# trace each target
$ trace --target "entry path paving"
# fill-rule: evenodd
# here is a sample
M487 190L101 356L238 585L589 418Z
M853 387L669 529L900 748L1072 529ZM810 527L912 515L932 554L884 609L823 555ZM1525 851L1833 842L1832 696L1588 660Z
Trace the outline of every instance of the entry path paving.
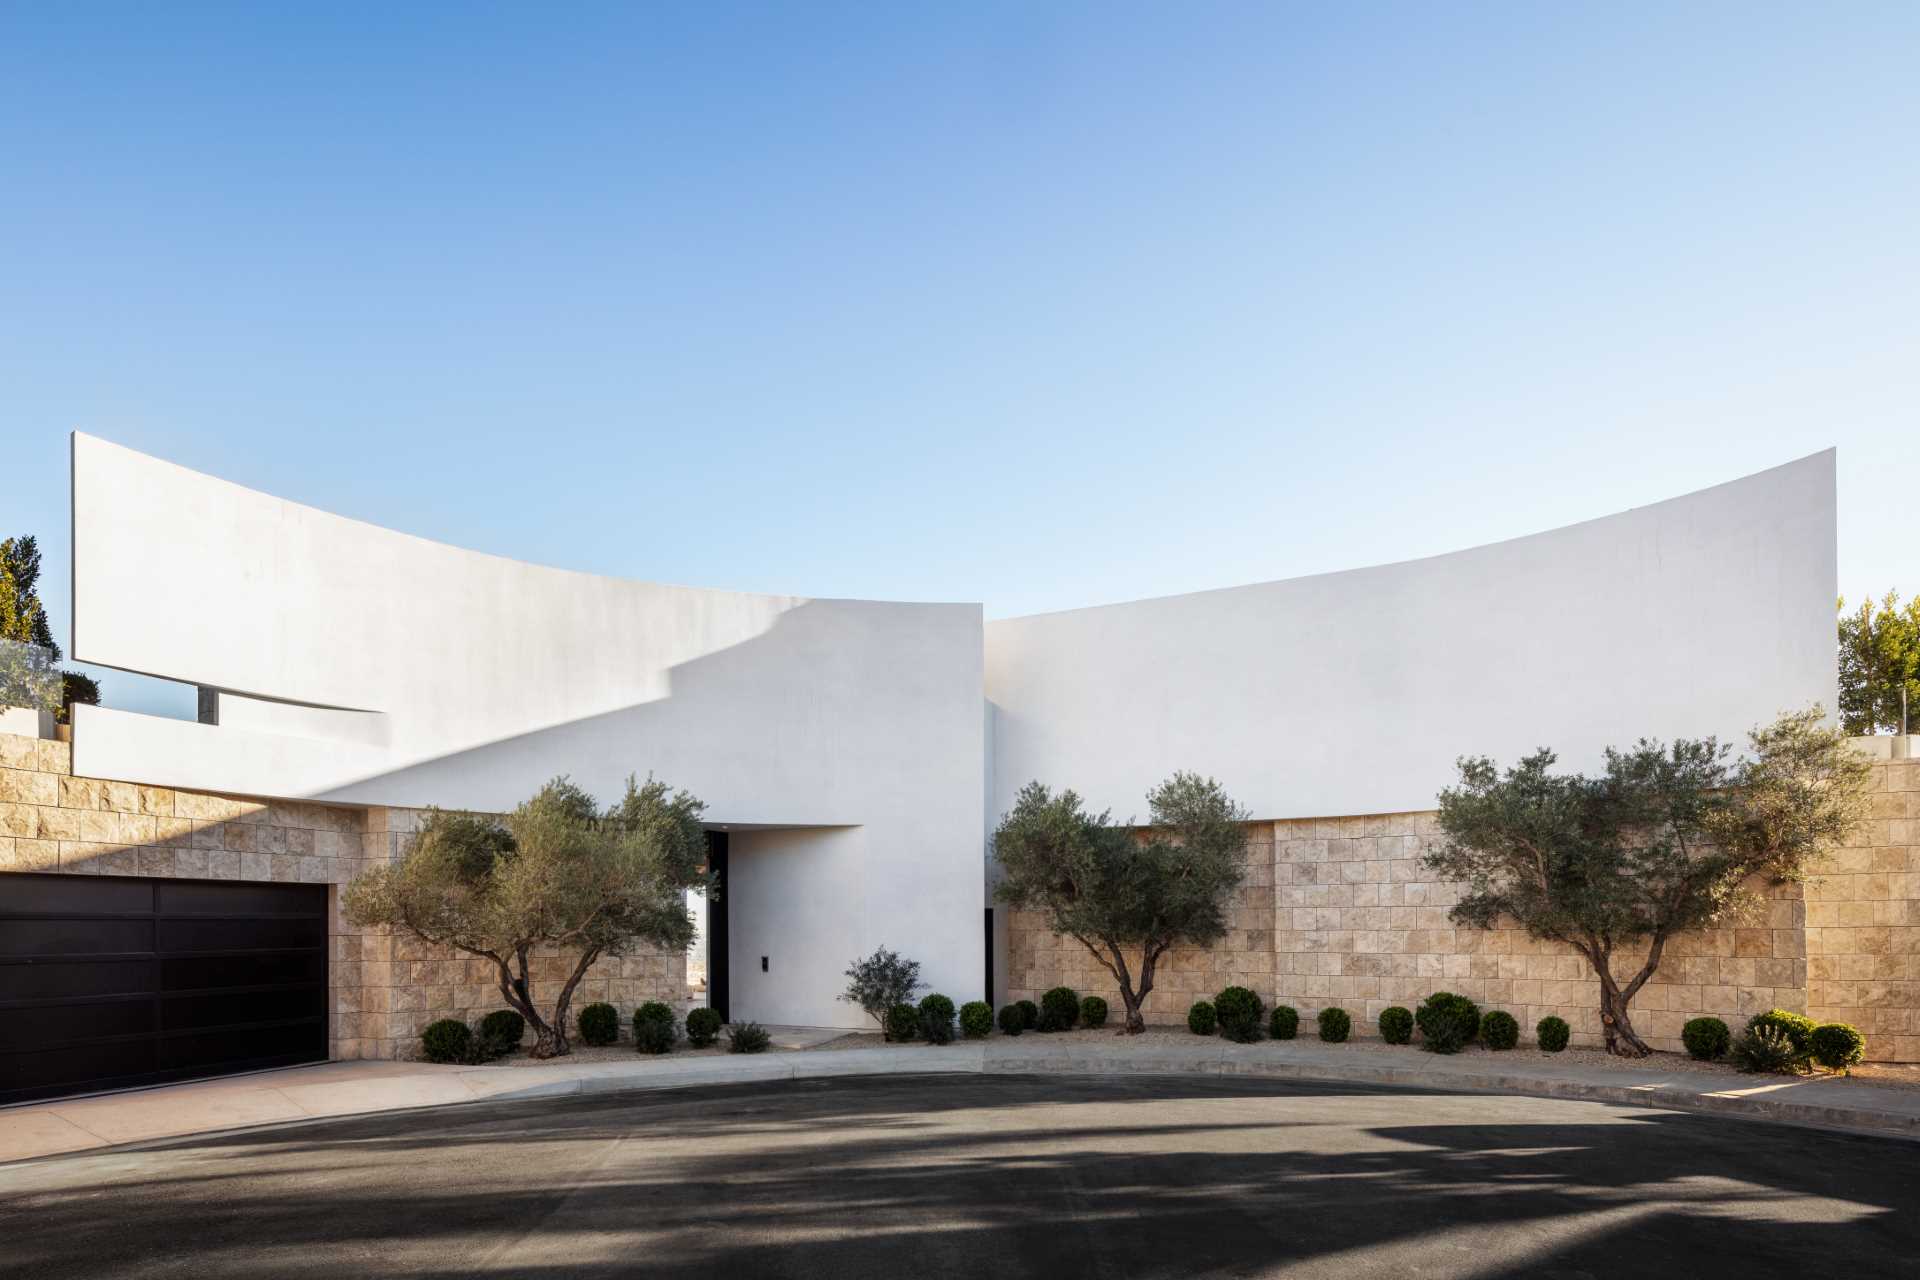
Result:
M341 1062L0 1110L0 1162L236 1128L494 1100L548 1098L694 1086L904 1073L1116 1075L1226 1075L1408 1086L1583 1100L1712 1113L1873 1134L1920 1138L1920 1091L1833 1079L1722 1075L1586 1065L1529 1054L1495 1066L1485 1056L1447 1057L1417 1051L1363 1054L1304 1041L1240 1045L1196 1038L1192 1047L1131 1043L1117 1036L1110 1045L1055 1042L1036 1036L949 1045L689 1057L648 1057L512 1067L453 1067L411 1062ZM781 1037L802 1044L805 1035Z

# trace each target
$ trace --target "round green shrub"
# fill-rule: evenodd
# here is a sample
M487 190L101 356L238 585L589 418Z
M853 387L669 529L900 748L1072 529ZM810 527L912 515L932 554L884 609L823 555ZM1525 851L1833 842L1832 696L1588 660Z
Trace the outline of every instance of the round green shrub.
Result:
M730 1025L727 1031L729 1053L751 1054L764 1052L770 1045L770 1034L759 1023L750 1022Z
M919 1033L929 1044L942 1045L950 1043L954 1034L955 1006L949 997L939 993L931 993L920 1001L918 1007Z
M685 1027L689 1043L692 1047L703 1048L713 1045L723 1024L718 1011L704 1007L690 1010L685 1019Z
M1098 1028L1104 1026L1110 1010L1107 1001L1097 996L1088 996L1082 1000L1080 1010L1080 1023L1089 1028Z
M1378 1027L1382 1038L1387 1044L1402 1045L1410 1043L1415 1024L1412 1012L1401 1006L1392 1006L1382 1011L1378 1020Z
M1754 1031L1765 1027L1774 1029L1784 1036L1798 1055L1805 1057L1810 1049L1810 1041L1815 1025L1810 1018L1777 1008L1755 1016L1748 1021L1747 1030Z
M1863 1061L1866 1041L1864 1035L1850 1024L1828 1023L1817 1025L1809 1035L1809 1049L1813 1060L1829 1070L1850 1073L1848 1068Z
M464 1061L470 1052L473 1035L465 1022L455 1019L440 1019L429 1024L422 1033L422 1051L428 1061L439 1063L452 1063Z
M1556 1053L1567 1049L1570 1037L1570 1028L1566 1021L1556 1016L1549 1015L1540 1019L1536 1026L1536 1037L1539 1048L1545 1052Z
M619 1037L619 1019L617 1011L610 1003L594 1002L583 1007L577 1017L578 1034L584 1043L591 1046L604 1046L616 1043Z
M1278 1004L1271 1011L1268 1028L1269 1034L1274 1040L1291 1040L1296 1038L1300 1021L1297 1009L1288 1005Z
M1423 1047L1433 1052L1444 1054L1456 1053L1473 1041L1479 1031L1480 1013L1477 1005L1466 997L1443 991L1430 995L1414 1013L1415 1021L1422 1035Z
M1044 1033L1070 1030L1078 1020L1080 1007L1080 998L1077 992L1070 987L1058 986L1049 990L1042 996L1037 1029Z
M1347 1040L1351 1030L1351 1017L1345 1010L1337 1007L1329 1007L1321 1011L1317 1016L1320 1040L1330 1043L1339 1043Z
M1025 1028L1025 1014L1017 1004L1008 1004L1000 1009L997 1018L998 1026L1004 1035L1019 1036Z
M642 1054L657 1055L670 1052L676 1039L675 1023L652 1019L636 1019L633 1025L635 1050Z
M1021 1011L1023 1019L1023 1030L1033 1030L1037 1028L1039 1019L1039 1008L1032 1000L1021 1000L1015 1003Z
M637 1007L633 1016L635 1023L647 1020L663 1022L672 1024L677 1020L673 1010L668 1004L657 1001L648 1001Z
M913 1004L903 1002L891 1006L887 1013L884 1026L884 1039L890 1042L903 1043L913 1041L919 1033L919 1011Z
M1479 1029L1481 1039L1488 1049L1501 1051L1513 1049L1518 1043L1520 1028L1516 1019L1506 1011L1496 1010L1487 1013L1481 1021Z
M526 1024L523 1016L515 1010L505 1009L491 1012L484 1016L479 1025L479 1037L487 1057L501 1057L517 1049L523 1038Z
M1242 986L1228 986L1215 998L1214 1005L1221 1033L1226 1038L1243 1043L1249 1043L1260 1039L1262 1021L1265 1011L1264 1002L1251 990Z
M983 1038L990 1034L994 1021L994 1015L992 1007L984 1001L972 1001L961 1006L958 1015L961 1032L967 1038L974 1039Z
M1692 1019L1684 1024L1682 1034L1684 1047L1692 1058L1703 1061L1713 1061L1723 1056L1729 1049L1731 1042L1731 1033L1725 1022L1717 1018L1704 1016Z
M1217 1016L1213 1003L1204 1000L1193 1003L1187 1016L1187 1026L1194 1035L1210 1036L1215 1034L1217 1027Z

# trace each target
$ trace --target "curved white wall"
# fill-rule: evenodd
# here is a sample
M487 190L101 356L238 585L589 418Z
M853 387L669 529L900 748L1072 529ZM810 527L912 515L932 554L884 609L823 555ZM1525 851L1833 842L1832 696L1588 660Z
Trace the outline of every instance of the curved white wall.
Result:
M1353 815L1430 809L1460 754L1488 754L1505 761L1547 744L1572 768L1596 766L1605 745L1627 745L1640 736L1720 736L1743 744L1745 730L1784 709L1836 702L1833 603L1837 595L1834 454L1830 451L1668 502L1526 538L1396 565L988 623L986 681L993 712L993 812L1003 812L1027 780L1072 787L1119 818L1144 813L1144 792L1177 768L1211 774L1260 818Z
M629 771L651 772L706 799L711 821L733 827L733 1012L764 1020L852 1026L859 1018L835 999L847 959L885 943L922 958L932 984L961 1000L979 993L985 830L1030 778L1071 787L1122 818L1142 812L1145 790L1177 768L1213 774L1260 818L1386 813L1428 808L1465 752L1510 759L1544 743L1575 768L1642 734L1732 737L1784 708L1834 702L1835 495L1832 451L1679 499L1539 535L1427 560L983 625L977 604L916 605L729 593L607 579L480 555L301 507L77 434L74 440L75 658L225 689L219 727L79 707L75 732L76 772L180 787L355 803L504 809L559 772L608 797Z
M734 1015L832 1026L858 1022L858 1011L835 1001L848 960L881 944L913 949L936 984L962 1000L980 991L984 760L981 612L976 604L919 605L740 594L617 580L524 564L411 537L258 493L79 434L74 446L75 658L256 696L224 695L218 727L85 707L75 725L75 771L160 785L348 803L505 809L561 772L606 799L630 772L652 773L705 799L711 823L835 829L742 834L733 864ZM780 910L799 884L810 910Z

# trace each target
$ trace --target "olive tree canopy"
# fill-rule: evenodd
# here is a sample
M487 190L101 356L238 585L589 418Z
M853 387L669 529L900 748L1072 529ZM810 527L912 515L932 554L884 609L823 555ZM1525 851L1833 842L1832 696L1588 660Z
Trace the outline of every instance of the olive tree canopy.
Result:
M684 951L695 933L685 891L707 887L701 801L651 779L642 785L629 778L623 798L605 809L566 778L558 778L504 817L432 810L398 862L362 874L345 890L345 915L358 925L385 925L492 962L502 1000L525 1017L536 1033L533 1057L568 1054L568 1013L574 989L596 959L643 947ZM528 960L533 949L555 945L575 962L550 1007L532 989Z
M1141 1003L1153 989L1156 963L1175 944L1203 946L1225 934L1227 897L1242 883L1247 814L1213 780L1178 772L1148 794L1149 825L1141 830L1111 824L1109 813L1088 814L1073 790L1054 793L1038 781L1027 784L994 833L994 851L1005 877L995 892L1000 903L1043 912L1050 930L1075 938L1114 978L1126 1010L1125 1031L1144 1031ZM1128 961L1128 949L1137 949L1137 969Z
M1467 889L1450 914L1459 924L1486 929L1508 916L1537 938L1568 944L1585 958L1599 981L1599 1013L1607 1050L1635 1058L1651 1052L1630 1024L1629 1002L1658 970L1666 944L1677 934L1733 922L1757 907L1763 886L1804 880L1823 854L1840 844L1866 814L1869 764L1816 708L1789 714L1750 735L1751 757L1731 758L1731 749L1712 738L1663 744L1645 739L1628 751L1608 750L1600 777L1553 773L1554 753L1543 748L1503 772L1485 756L1461 759L1458 785L1441 792L1439 818L1444 839L1425 855L1426 866ZM1648 952L1624 984L1612 969L1617 950L1645 943Z

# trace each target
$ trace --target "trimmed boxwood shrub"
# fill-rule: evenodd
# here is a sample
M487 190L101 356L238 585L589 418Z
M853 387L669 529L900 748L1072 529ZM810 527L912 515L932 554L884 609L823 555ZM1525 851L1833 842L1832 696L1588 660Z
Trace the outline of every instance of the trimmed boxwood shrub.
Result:
M616 1043L619 1037L619 1015L613 1005L602 1002L594 1002L583 1007L577 1018L578 1034L583 1042L592 1046L604 1046Z
M1347 1040L1351 1029L1351 1017L1345 1010L1338 1007L1329 1007L1321 1011L1317 1016L1320 1040L1330 1043L1339 1043Z
M677 1020L671 1006L659 1001L647 1001L637 1007L633 1016L635 1022L650 1020L672 1024Z
M1424 1049L1441 1054L1456 1053L1475 1039L1480 1025L1480 1013L1477 1005L1466 997L1442 991L1434 993L1424 1000L1414 1014L1415 1021L1422 1035Z
M699 1049L713 1045L723 1025L720 1016L714 1009L702 1007L689 1011L685 1019L685 1026L689 1044Z
M1536 1038L1540 1049L1545 1052L1556 1053L1566 1049L1570 1039L1570 1028L1566 1021L1556 1016L1550 1015L1540 1019L1536 1026Z
M764 1052L770 1044L770 1035L762 1025L755 1022L730 1025L727 1031L729 1053L753 1054Z
M523 1016L510 1008L491 1012L484 1016L479 1025L479 1038L484 1055L490 1058L504 1056L517 1049L523 1038L526 1024Z
M1213 1003L1203 1000L1194 1003L1190 1008L1187 1018L1187 1026L1194 1035L1210 1036L1215 1034L1217 1027L1217 1016Z
M1222 1036L1237 1042L1250 1043L1258 1040L1261 1036L1264 1002L1251 990L1242 986L1230 986L1219 993L1214 1002L1215 1011Z
M658 1055L670 1052L676 1039L676 1030L674 1022L648 1018L635 1020L633 1028L636 1051L643 1054Z
M919 1033L919 1012L915 1005L903 1002L889 1007L884 1026L884 1039L890 1042L901 1043L913 1041Z
M954 1034L955 1006L949 997L939 993L932 993L922 999L918 1005L919 1033L929 1044L942 1045L950 1043Z
M1023 1030L1033 1030L1037 1028L1039 1019L1039 1008L1032 1000L1021 1000L1015 1003L1021 1011L1023 1019Z
M1104 1026L1110 1010L1107 1001L1097 996L1088 996L1082 1000L1080 1010L1080 1023L1089 1028L1098 1028Z
M1724 1055L1729 1049L1731 1042L1731 1033L1725 1022L1717 1018L1704 1016L1692 1019L1684 1024L1682 1034L1684 1047L1692 1058L1703 1061L1713 1061Z
M422 1051L427 1060L438 1063L452 1063L464 1061L471 1050L472 1034L466 1022L455 1019L440 1019L429 1024L422 1033Z
M1815 1026L1810 1018L1781 1009L1776 1008L1750 1018L1746 1030L1753 1031L1763 1028L1772 1028L1785 1037L1795 1051L1803 1057L1809 1053L1811 1036Z
M1070 987L1058 986L1044 993L1041 1001L1037 1029L1043 1032L1056 1032L1070 1030L1078 1020L1080 1009L1080 998L1077 992Z
M1512 1014L1499 1010L1488 1012L1480 1023L1480 1037L1488 1049L1499 1051L1512 1050L1517 1044L1521 1028Z
M1019 1036L1025 1028L1025 1015L1017 1004L1008 1004L1000 1009L997 1018L998 1026L1004 1035Z
M983 1038L989 1035L994 1023L994 1012L990 1005L982 1001L972 1001L962 1005L958 1015L961 1032L967 1038Z
M1829 1070L1839 1071L1850 1074L1850 1067L1864 1060L1865 1036L1850 1024L1829 1023L1817 1025L1809 1035L1809 1049L1813 1060Z
M1402 1045L1410 1043L1415 1024L1412 1012L1401 1006L1392 1006L1382 1011L1378 1020L1378 1027L1382 1038L1387 1044Z
M1269 1019L1268 1031L1272 1039L1279 1040L1291 1040L1297 1037L1300 1018L1297 1009L1289 1005L1279 1004L1272 1009Z

